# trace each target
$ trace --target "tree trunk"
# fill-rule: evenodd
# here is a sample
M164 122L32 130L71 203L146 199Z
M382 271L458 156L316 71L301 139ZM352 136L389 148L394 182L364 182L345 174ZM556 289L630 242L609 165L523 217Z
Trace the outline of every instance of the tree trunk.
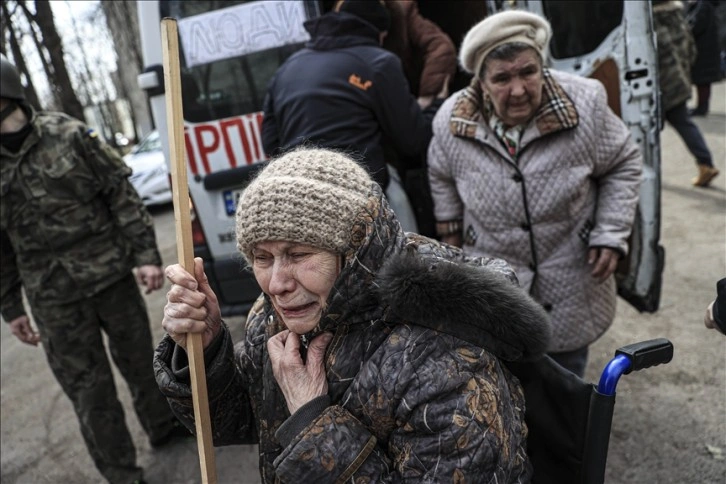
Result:
M1 10L2 8L3 36L4 40L6 30L8 33L8 41L16 69L20 76L26 77L26 84L23 86L27 102L37 110L41 108L38 96L28 69L21 51L16 32L11 19L11 13L8 8L8 2L3 0ZM6 53L4 43L2 50L4 54Z
M53 69L48 60L48 55L47 50L43 47L42 42L37 31L37 24L35 20L35 15L29 11L24 1L16 1L17 5L20 7L24 14L29 27L29 34L36 48L44 71L46 75L46 81L50 84L54 78ZM50 88L50 92L52 97L48 102L48 108L55 110L62 110L62 107L57 89Z
M73 89L64 59L62 41L56 29L50 4L48 0L35 0L36 14L34 19L43 37L43 44L48 50L53 71L53 76L49 80L52 89L57 91L63 112L80 120L85 120L83 107L79 101Z
M131 0L119 0L115 1L102 1L101 4L117 55L118 90L121 95L129 100L135 131L134 135L137 141L153 129L146 94L138 86L137 78L143 66L143 60L141 54L140 37L136 2Z

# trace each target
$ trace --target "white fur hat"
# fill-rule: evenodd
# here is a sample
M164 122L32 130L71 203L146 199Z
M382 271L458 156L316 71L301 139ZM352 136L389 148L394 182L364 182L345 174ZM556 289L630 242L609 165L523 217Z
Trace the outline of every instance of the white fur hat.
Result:
M505 43L520 42L532 46L544 60L546 51L551 35L551 28L549 22L538 15L529 12L516 10L508 10L487 17L469 30L462 43L460 50L460 63L465 70L478 78L481 72L482 65L487 55L495 48Z

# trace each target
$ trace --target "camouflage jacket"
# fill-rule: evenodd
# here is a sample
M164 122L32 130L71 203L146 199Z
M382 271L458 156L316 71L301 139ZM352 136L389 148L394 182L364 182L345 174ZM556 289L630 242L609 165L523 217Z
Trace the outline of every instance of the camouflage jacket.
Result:
M682 2L678 1L666 1L662 2L654 2L653 17L657 40L659 85L661 92L661 105L663 113L687 101L691 95L691 82L690 71L697 54L695 43L689 26L686 20Z
M50 305L77 300L106 288L126 275L135 266L150 264L161 265L161 259L156 244L152 219L128 179L131 170L93 131L79 121L60 113L33 113L31 117L32 130L16 154L0 146L0 228L1 232L0 301L3 317L7 322L24 314L21 296L21 284L24 288L31 306L38 304Z
M323 330L335 333L324 357L329 391L290 416L285 399L274 379L266 346L268 339L283 328L268 300L262 295L248 316L245 335L233 351L229 331L223 330L218 353L206 352L209 400L215 445L259 443L261 480L266 483L399 482L527 482L532 474L526 451L523 389L501 360L534 357L544 351L549 335L547 315L518 285L507 265L499 259L466 259L460 250L417 235L403 233L376 184L367 208L355 220L351 245L345 256L345 263L328 299L328 307L315 330L302 338L308 341ZM178 417L193 430L193 412L184 353L166 336L155 352L156 379ZM301 415L320 399L325 405L311 415ZM281 425L289 428L292 420L297 431L282 439Z

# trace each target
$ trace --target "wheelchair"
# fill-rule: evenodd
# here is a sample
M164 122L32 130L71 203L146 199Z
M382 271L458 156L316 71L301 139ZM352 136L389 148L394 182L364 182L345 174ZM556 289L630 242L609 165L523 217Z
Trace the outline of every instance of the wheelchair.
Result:
M670 362L673 356L673 344L664 337L620 347L603 370L597 385L588 383L560 366L547 356L532 362L507 362L510 371L518 377L524 388L526 407L525 419L529 429L528 444L528 453L534 469L532 484L602 484L604 480L610 434L614 409L617 383L622 375Z

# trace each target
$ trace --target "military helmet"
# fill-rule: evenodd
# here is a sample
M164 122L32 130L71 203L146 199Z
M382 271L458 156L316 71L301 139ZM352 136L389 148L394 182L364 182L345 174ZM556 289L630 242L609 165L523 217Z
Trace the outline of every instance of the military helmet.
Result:
M4 56L0 56L0 97L22 101L26 99L24 90L20 80L20 77L14 65L7 60Z

